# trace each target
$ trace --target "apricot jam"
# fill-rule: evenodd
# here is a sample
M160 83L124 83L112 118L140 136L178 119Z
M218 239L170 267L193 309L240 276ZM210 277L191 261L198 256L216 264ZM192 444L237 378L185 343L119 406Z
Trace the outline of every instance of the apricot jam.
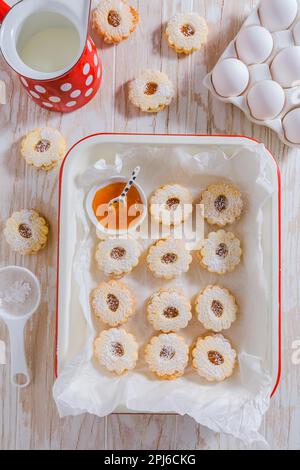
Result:
M132 186L127 195L125 203L117 203L109 206L109 202L113 199L120 196L124 189L126 184L122 182L116 182L102 188L96 192L93 202L93 210L98 221L102 224L105 229L118 231L119 230L127 230L143 214L144 208L142 198L138 190L135 186Z

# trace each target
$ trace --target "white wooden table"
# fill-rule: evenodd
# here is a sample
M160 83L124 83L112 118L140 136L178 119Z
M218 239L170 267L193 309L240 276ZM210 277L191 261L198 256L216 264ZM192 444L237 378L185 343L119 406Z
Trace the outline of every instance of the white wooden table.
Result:
M10 385L9 366L0 366L0 449L244 449L243 445L231 437L216 434L196 424L192 419L185 417L137 416L112 416L102 419L88 415L60 420L52 399L55 317L58 169L48 173L40 172L26 166L19 153L20 138L30 129L47 125L60 129L67 139L69 146L85 135L97 132L240 134L256 138L268 146L279 162L283 181L283 373L280 387L272 403L261 430L273 449L300 449L300 367L292 364L293 342L300 339L300 292L299 288L300 268L300 152L284 146L273 132L250 123L239 110L215 100L201 84L207 70L212 68L228 43L235 35L256 1L252 0L133 0L140 13L141 23L133 37L116 47L104 45L98 40L104 68L104 82L98 95L87 107L69 115L52 114L36 107L21 89L17 79L4 62L0 59L0 78L7 83L8 105L0 107L0 227L1 233L6 220L14 210L25 208L38 208L51 223L51 234L48 247L36 256L24 258L11 252L1 234L0 239L0 265L16 264L28 267L38 275L42 283L43 300L39 311L30 322L26 333L28 355L34 378L32 385L25 390L17 391ZM141 114L128 103L126 83L142 68L155 68L167 72L178 89L178 95L170 109L156 116ZM173 12L193 9L206 17L210 28L209 40L203 51L190 57L180 58L168 47L163 35L164 25ZM7 330L0 324L0 339L7 341Z

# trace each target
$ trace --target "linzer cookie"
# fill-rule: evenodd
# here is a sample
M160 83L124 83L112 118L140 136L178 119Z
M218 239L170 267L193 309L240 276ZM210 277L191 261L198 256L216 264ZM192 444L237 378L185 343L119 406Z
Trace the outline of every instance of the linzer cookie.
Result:
M109 371L117 374L118 375L122 375L135 368L138 358L138 345L133 335L129 334L123 329L114 328L103 332L94 340L94 355L98 362Z
M123 0L102 0L94 11L93 14L93 27L106 43L113 44L119 43L123 40L128 39L129 37L135 30L139 20L139 16L138 11L129 5Z
M154 219L166 226L177 226L186 220L191 216L193 209L192 205L193 203L193 197L187 189L177 183L163 186L156 191L151 198L150 203L150 212Z
M209 286L201 291L196 300L195 308L198 319L207 330L211 330L215 332L219 332L230 328L233 322L235 322L238 308L234 297L227 289L217 286Z
M132 104L141 109L143 112L156 113L161 111L170 105L175 93L174 86L166 74L159 71L145 70L140 75L130 82L129 89L129 98Z
M220 230L217 232L211 232L204 241L203 247L199 253L200 262L203 267L212 273L223 274L234 271L241 261L242 251L240 241L233 233Z
M39 169L45 170L47 171L60 164L64 157L66 152L66 144L65 140L58 130L50 128L43 128L41 129L37 129L30 132L23 138L21 145L21 153L27 163Z
M193 362L193 366L201 377L205 378L208 382L221 382L232 376L236 363L236 359L237 355L235 350L231 346L230 342L221 335L214 335L212 336L208 336L204 339L200 338L198 339L195 347L192 352Z
M131 316L133 316L135 312L135 306L136 302L133 294L129 288L123 283L113 280L109 282L100 284L92 293L92 305L94 313L100 320L112 327L115 327L123 324L127 322Z
M188 364L189 356L189 347L181 337L173 333L169 334L162 334L152 339L146 348L145 357L147 363L151 371L155 373L160 379L173 380L183 375Z
M157 277L169 280L179 276L182 274L187 272L192 261L192 257L190 253L186 248L185 244L182 240L168 239L166 240L161 240L151 246L147 257L147 262L149 270Z
M204 18L195 13L176 13L168 23L166 31L166 36L170 47L176 50L177 53L191 54L192 52L200 50L207 40L208 28Z
M101 241L98 245L96 253L96 259L99 269L104 272L107 276L121 277L126 274L132 271L132 269L138 265L140 254L141 256L141 248L137 241L133 239L108 239L104 241Z
M148 303L147 310L147 317L149 322L155 330L161 331L165 333L172 332L176 332L181 329L186 328L189 322L192 318L191 309L191 303L181 291L176 289L162 289L152 295Z
M236 221L241 215L243 207L243 200L240 191L234 187L228 184L218 184L209 186L205 192L203 193L201 202L204 207L204 216L209 224L216 225L223 227Z

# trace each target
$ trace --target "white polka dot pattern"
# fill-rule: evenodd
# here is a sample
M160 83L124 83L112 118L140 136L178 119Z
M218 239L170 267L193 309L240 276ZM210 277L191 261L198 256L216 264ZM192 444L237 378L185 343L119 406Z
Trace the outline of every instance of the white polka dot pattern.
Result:
M84 75L88 75L88 74L90 71L90 67L89 63L86 63L83 69L83 73Z
M94 79L92 75L89 75L89 76L86 81L86 86L90 86L93 82Z
M91 88L85 93L85 97L89 97L93 92L93 88Z
M76 90L74 91L70 94L71 98L78 98L81 94L81 90Z
M46 93L46 89L43 87L39 85L37 85L34 87L36 91L42 94Z
M25 78L21 76L20 79L24 86L28 88L29 84L28 86L28 83Z
M46 107L51 108L54 106L52 104L47 102L43 102L42 104Z
M72 88L72 84L68 83L66 83L61 86L61 91L66 92L70 91Z
M66 106L68 107L72 107L76 106L77 102L75 101L71 101L67 103Z
M52 103L57 103L61 102L61 98L55 96L51 96L50 98L49 96L49 101L54 102Z
M30 93L34 98L39 99L40 99L40 96L35 92L31 90Z

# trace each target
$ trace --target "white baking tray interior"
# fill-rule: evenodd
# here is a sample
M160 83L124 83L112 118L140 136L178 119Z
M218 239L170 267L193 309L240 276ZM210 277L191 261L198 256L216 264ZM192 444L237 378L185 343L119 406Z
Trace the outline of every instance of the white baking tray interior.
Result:
M78 241L82 236L80 225L76 222L76 212L73 197L77 189L76 184L77 178L102 157L109 163L114 164L116 154L125 152L133 147L143 146L152 147L175 148L179 147L191 156L207 151L222 150L229 157L245 145L254 147L257 143L246 138L234 137L174 136L120 135L104 135L100 134L85 139L76 145L69 153L61 170L60 189L60 213L58 279L57 320L57 375L65 368L84 347L87 335L87 327L79 301L78 287L73 275L73 259ZM267 280L270 297L270 304L267 314L270 327L266 334L267 352L264 366L269 372L272 377L275 389L278 381L280 368L279 314L280 310L279 301L279 280L280 276L279 241L279 187L278 168L271 154L265 153L268 175L271 180L275 190L272 196L264 206L264 218L262 244L265 276ZM121 412L132 411L121 405L116 411Z
M204 83L213 95L224 102L231 103L241 109L252 122L269 127L276 132L284 143L293 147L299 147L300 141L300 0L263 0L246 20L237 36L228 46L213 70L206 76ZM213 82L213 77L221 63L228 59L238 59L241 63L235 65L233 70L220 77L220 81L222 88L227 80L237 89L241 86L239 96L230 96L217 92ZM251 29L258 25L262 30L255 30L251 35ZM245 65L249 73L249 80L245 75ZM260 114L265 112L267 117L262 118ZM275 81L275 85L266 82ZM251 103L249 107L249 97L251 97ZM255 64L255 58L259 61ZM264 9L262 14L260 9ZM260 116L257 120L255 116ZM276 116L271 114L275 112Z

